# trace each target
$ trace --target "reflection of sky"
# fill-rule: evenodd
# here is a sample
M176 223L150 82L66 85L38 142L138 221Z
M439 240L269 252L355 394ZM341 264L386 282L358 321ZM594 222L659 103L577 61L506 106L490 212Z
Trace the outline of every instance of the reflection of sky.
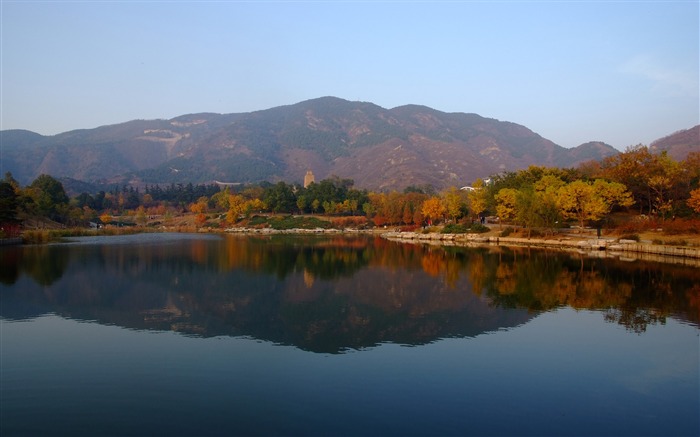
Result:
M194 338L167 332L136 331L46 316L23 322L1 322L3 431L19 426L43 434L45 430L98 432L108 425L114 433L202 434L206 432L280 434L496 434L561 434L575 432L584 435L659 435L698 434L698 329L669 320L665 325L652 325L642 334L631 333L617 324L605 322L602 313L562 309L540 315L524 325L471 338L453 338L414 348L391 344L339 355L311 353L292 347L234 337Z

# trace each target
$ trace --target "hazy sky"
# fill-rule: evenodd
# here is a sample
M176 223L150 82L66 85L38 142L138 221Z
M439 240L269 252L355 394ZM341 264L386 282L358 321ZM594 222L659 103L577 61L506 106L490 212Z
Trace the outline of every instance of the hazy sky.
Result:
M170 1L1 1L1 129L28 129L45 135L138 119L168 118L195 112L238 113L270 108L328 95L350 100L367 101L387 108L418 103L446 112L466 112L521 124L566 148L593 140L604 141L622 150L627 146L645 143L700 123L699 72L700 8L698 0L686 1Z

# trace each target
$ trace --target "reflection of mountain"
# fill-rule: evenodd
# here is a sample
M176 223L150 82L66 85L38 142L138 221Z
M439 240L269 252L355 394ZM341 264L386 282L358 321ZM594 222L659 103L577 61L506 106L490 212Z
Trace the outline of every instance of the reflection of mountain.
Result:
M124 244L101 244L101 239L85 240L88 244L9 248L0 252L4 274L0 279L1 315L6 318L28 318L51 312L67 317L139 329L174 330L194 336L243 335L314 351L334 353L349 348L363 348L386 342L416 345L451 336L469 336L526 323L535 313L562 305L606 311L606 318L642 332L647 323L661 322L670 314L697 323L700 273L694 269L642 264L626 264L610 260L582 260L546 252L527 253L501 249L441 249L363 238L295 238L201 237L154 234L146 236L119 237Z
M531 317L527 311L492 308L487 301L474 294L466 277L451 286L411 265L399 267L401 251L396 252L390 267L370 264L391 252L372 247L367 240L316 240L300 244L300 240L240 238L174 241L158 245L57 245L40 252L46 256L66 260L65 268L53 284L41 284L22 276L8 289L3 289L3 318L25 318L31 316L26 310L30 305L38 316L43 312L54 312L65 317L97 321L137 329L176 330L194 336L243 335L283 344L291 344L306 350L334 353L344 349L370 347L382 342L422 344L447 336L470 336L523 323ZM26 247L17 258L42 265L35 248ZM24 269L28 276L33 270Z

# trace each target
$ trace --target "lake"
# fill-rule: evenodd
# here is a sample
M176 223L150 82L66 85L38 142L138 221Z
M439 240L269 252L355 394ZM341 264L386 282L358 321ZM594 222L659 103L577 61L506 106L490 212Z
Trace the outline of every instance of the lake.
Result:
M0 383L0 435L166 435L310 435L645 436L696 436L700 434L700 269L648 262L589 258L581 254L529 249L439 247L397 243L369 236L261 236L146 234L126 236L76 238L64 244L0 247Z

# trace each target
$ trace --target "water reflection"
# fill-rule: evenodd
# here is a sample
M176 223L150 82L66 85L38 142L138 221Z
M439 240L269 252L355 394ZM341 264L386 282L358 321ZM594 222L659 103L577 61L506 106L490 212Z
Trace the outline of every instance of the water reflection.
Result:
M583 258L577 255L525 249L487 248L444 248L395 243L379 238L355 237L287 237L195 236L158 234L141 236L83 239L71 244L4 248L0 250L2 315L5 319L25 319L48 313L137 329L172 330L199 336L248 336L313 351L335 353L351 348L366 348L385 342L418 345L453 336L470 336L523 324L540 312L563 306L603 311L604 318L641 334L649 324L664 323L669 316L696 325L700 319L700 269L668 265Z

